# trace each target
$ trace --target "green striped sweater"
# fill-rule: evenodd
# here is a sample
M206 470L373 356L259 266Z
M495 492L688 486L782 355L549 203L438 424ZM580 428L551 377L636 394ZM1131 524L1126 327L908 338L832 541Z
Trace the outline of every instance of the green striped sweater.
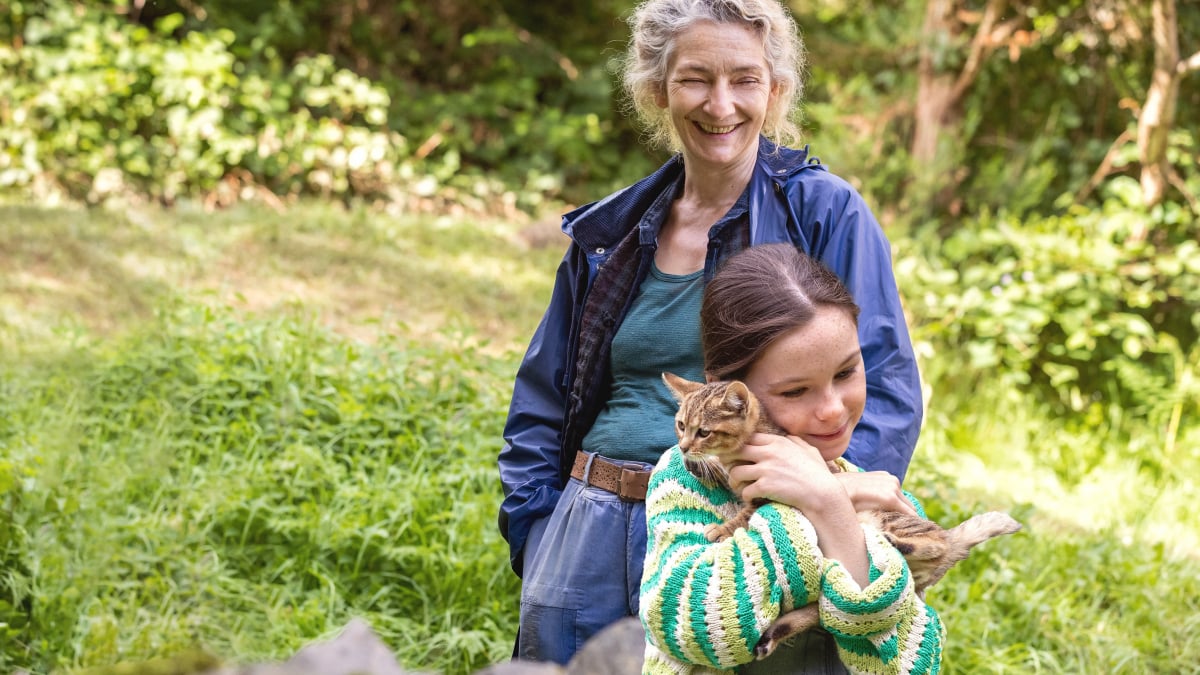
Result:
M759 508L748 525L723 542L709 543L703 533L706 525L732 517L740 508L732 492L703 484L687 470L677 446L664 454L651 476L646 504L649 540L641 590L640 617L648 635L644 674L721 672L750 662L760 634L783 612L819 600L821 625L834 636L842 662L854 673L939 673L944 631L936 612L916 596L904 558L875 530L864 527L870 564L870 583L862 589L839 562L821 557L814 528L797 509L770 503ZM859 470L840 459L847 470Z

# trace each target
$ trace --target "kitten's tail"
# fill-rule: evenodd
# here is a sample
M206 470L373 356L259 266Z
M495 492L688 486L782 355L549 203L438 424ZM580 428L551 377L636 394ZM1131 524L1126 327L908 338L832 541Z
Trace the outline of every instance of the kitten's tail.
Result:
M964 551L991 538L1015 532L1021 529L1022 525L1006 513L995 511L974 516L952 528L948 532L949 540L955 548L960 548Z

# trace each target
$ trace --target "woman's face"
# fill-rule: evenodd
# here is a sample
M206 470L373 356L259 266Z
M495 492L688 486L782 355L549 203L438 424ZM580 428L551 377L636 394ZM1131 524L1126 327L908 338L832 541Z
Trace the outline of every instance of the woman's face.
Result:
M682 142L685 161L689 166L707 166L718 169L754 160L768 108L773 102L777 90L772 84L761 38L749 27L736 24L724 24L702 21L686 29L676 37L673 56L665 78L664 91L658 98L658 105L668 110L673 125Z
M846 310L835 307L820 307L809 324L784 334L771 343L747 372L745 383L760 400L769 417L790 435L798 436L817 449L826 461L840 457L848 447L852 432L862 415L866 398L865 373L855 324Z

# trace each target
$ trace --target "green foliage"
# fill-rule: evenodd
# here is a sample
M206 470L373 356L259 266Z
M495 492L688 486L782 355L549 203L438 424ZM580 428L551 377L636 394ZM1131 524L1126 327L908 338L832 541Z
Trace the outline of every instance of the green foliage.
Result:
M313 194L415 205L436 200L506 199L534 209L544 196L572 196L568 186L616 186L644 173L649 166L628 129L614 124L611 79L599 54L603 41L578 65L543 39L474 3L376 3L379 14L319 2L258 6L212 3L209 8L156 6L131 21L102 4L57 0L36 3L15 0L12 24L0 49L0 95L0 188L66 193L70 198L100 201L111 195L143 195L169 203L186 196L224 205L248 196ZM325 52L311 50L332 18Z
M1130 419L1145 420L1167 433L1161 443L1131 442L1122 452L1163 469L1170 464L1180 416L1196 415L1200 386L1195 375L1200 364L1200 323L1194 310L1200 303L1200 251L1190 226L1151 225L1156 219L1113 197L1102 212L1077 209L1070 215L1018 221L1007 216L983 216L978 223L966 223L943 240L932 231L903 242L896 269L912 311L920 320L914 328L917 342L926 342L929 353L938 355L936 368L961 386L971 386L983 373L994 372L1007 388L1030 390L1051 403L1054 414L1064 416L1083 430L1103 428L1124 438ZM1128 199L1136 199L1136 185L1127 185ZM1087 461L1093 464L1103 456L1093 453Z
M21 48L0 44L0 89L7 101L0 113L0 187L29 186L48 180L75 198L96 200L130 191L167 202L186 196L217 196L226 201L236 199L242 190L261 186L281 195L306 193L375 196L397 187L406 155L404 138L386 128L390 99L382 89L320 55L304 57L286 66L265 47L252 68L236 58L231 49L237 38L231 31L189 32L177 41L170 37L180 23L179 15L164 16L151 28L125 22L110 11L56 0L44 3L44 12L24 18Z
M27 565L27 536L22 526L17 522L16 515L21 510L25 481L31 477L30 469L14 464L11 458L15 453L12 448L14 432L6 423L0 423L0 463L0 644L22 644L27 638L31 609L30 571ZM4 413L11 398L7 391L0 395L0 414ZM0 654L0 665L4 664L4 656Z
M1163 544L1124 546L1110 534L1078 532L1055 524L1053 515L1025 506L1012 511L1025 526L1022 532L980 546L927 594L927 601L936 608L947 627L946 673L1044 672L1049 673L1118 673L1193 672L1200 667L1200 650L1193 638L1200 609L1200 580L1192 561L1173 559L1164 553ZM987 507L953 489L937 488L927 480L920 483L931 488L932 518L950 526ZM1160 623L1161 613L1168 606L1180 622Z
M1200 654L1190 636L1197 627L1194 589L1200 581L1195 555L1200 535L1195 518L1178 519L1200 495L1190 478L1200 466L1193 426L1188 451L1176 453L1166 474L1138 461L1155 453L1150 449L1133 458L1124 446L1128 442L1103 428L1083 429L1060 416L1033 391L1008 389L997 375L984 373L968 388L930 359L925 373L934 391L920 446L905 486L923 500L931 519L950 526L1001 501L1024 526L1021 532L979 546L926 595L948 628L946 673L1197 672ZM1157 436L1157 430L1143 421L1125 421L1132 438ZM1164 615L1177 612L1176 619L1160 622Z
M500 660L512 647L516 583L493 520L500 493L493 472L508 365L463 345L450 351L386 338L371 348L335 339L304 319L254 320L202 309L182 309L125 339L42 364L11 365L5 379L20 383L4 397L24 446L13 454L19 461L43 461L16 519L30 534L23 556L35 567L33 620L16 636L31 649L3 651L6 664L38 669L97 665L202 647L243 660L280 658L339 627L351 616L365 617L405 660L419 667L463 673Z
M320 194L431 210L451 201L483 212L502 205L536 212L550 200L589 201L643 175L661 158L642 148L633 121L623 114L611 61L623 50L632 0L593 0L561 7L501 0L319 2L85 2L81 0L3 0L0 39L0 188L46 196L61 188L69 197L100 201L113 194L147 196L168 202L193 196L221 206L249 196ZM957 109L937 167L912 167L906 153L913 134L918 57L928 40L921 32L926 2L904 0L863 6L839 1L791 3L811 52L806 109L814 151L901 224L930 217L952 224L955 214L1002 210L1017 215L1053 212L1058 195L1082 191L1116 139L1129 128L1146 88L1153 57L1147 8L1123 0L1111 8L1091 0L1012 2L1022 42L991 52ZM1194 158L1197 129L1183 112L1200 106L1200 89L1189 76L1181 85L1170 160L1193 196L1200 184ZM960 31L939 43L934 65L951 75L964 66L975 23L965 18ZM1178 7L1181 48L1189 54L1200 41L1200 13L1186 3ZM1111 168L1122 175L1137 170L1126 155Z

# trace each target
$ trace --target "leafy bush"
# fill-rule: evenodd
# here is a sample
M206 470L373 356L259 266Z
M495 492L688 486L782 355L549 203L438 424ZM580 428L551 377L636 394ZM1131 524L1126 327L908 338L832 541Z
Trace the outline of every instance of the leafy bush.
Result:
M352 16L346 29L366 46L336 48L387 63L385 55L397 50L415 60L384 69L362 66L364 76L303 42L328 9L327 3L287 4L266 11L214 3L214 18L194 6L131 21L101 4L58 0L16 3L0 53L0 188L53 192L97 203L111 196L142 195L170 204L183 196L223 205L241 198L311 194L385 201L403 208L450 202L502 202L534 209L545 196L561 197L570 185L587 187L572 196L587 199L643 174L650 165L643 154L627 152L612 138L622 133L611 104L612 82L601 58L577 66L544 41L484 9L464 4L445 29L396 35L368 14ZM380 7L403 24L432 29L443 9L412 7ZM330 41L348 36L332 31Z
M0 187L29 187L46 182L75 198L94 200L129 192L171 203L183 195L229 201L260 187L280 195L306 194L383 196L412 176L404 138L387 128L390 99L384 90L317 54L285 65L264 46L253 64L238 60L231 49L236 37L231 31L189 32L177 40L171 37L183 19L174 13L158 20L153 29L123 21L116 14L92 6L54 0L44 3L44 12L24 18L21 48L0 44L0 92L7 102L0 110Z
M1076 209L1067 215L1031 219L1022 223L1010 217L983 215L978 222L966 223L943 240L931 232L901 242L896 271L917 324L913 329L939 373L969 390L980 374L994 370L1003 386L1032 391L1052 404L1052 412L1073 420L1082 431L1104 425L1121 434L1126 420L1143 419L1166 433L1163 447L1128 447L1127 453L1155 463L1168 463L1181 417L1197 413L1200 385L1195 375L1200 364L1200 317L1193 309L1200 305L1200 249L1188 225L1151 225L1152 218L1123 199L1111 198L1102 211ZM1136 200L1136 185L1126 185L1128 200Z

